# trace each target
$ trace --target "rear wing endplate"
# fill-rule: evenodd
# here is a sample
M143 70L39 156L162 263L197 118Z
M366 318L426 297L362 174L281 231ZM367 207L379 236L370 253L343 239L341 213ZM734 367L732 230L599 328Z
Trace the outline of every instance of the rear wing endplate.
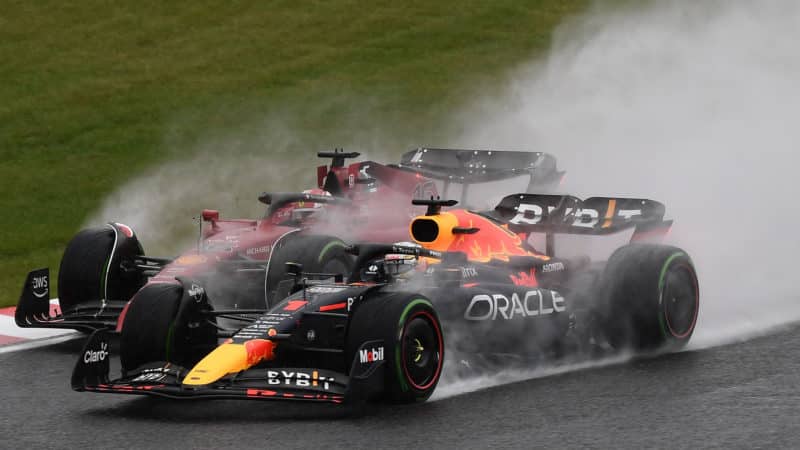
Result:
M559 182L565 173L557 170L555 156L540 152L459 149L419 148L403 154L397 167L416 172L429 178L441 180L448 182L468 184L502 180L526 175L530 176L528 191L532 191L536 186L545 186Z

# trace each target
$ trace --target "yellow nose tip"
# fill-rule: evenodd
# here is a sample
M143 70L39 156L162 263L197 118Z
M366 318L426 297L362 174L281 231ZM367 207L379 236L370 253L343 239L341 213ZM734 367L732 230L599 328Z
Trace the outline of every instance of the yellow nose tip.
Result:
M225 343L219 346L200 361L195 366L183 380L183 386L201 386L210 384L229 374L243 371L264 360L274 359L275 344L271 341L263 339L252 339L242 344L230 343Z
M183 381L183 386L201 386L210 384L230 373L234 373L248 368L248 361L246 347L242 344L236 344L229 343L222 344L196 364Z

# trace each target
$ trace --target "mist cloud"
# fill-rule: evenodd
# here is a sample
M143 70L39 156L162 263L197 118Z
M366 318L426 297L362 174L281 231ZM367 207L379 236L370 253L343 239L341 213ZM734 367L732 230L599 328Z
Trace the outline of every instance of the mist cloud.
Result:
M796 205L799 128L795 122L800 115L800 4L792 0L758 1L660 1L620 9L603 2L559 28L549 54L510 73L508 86L475 97L463 111L455 112L443 129L454 130L449 141L430 144L474 148L528 149L557 155L560 167L568 172L564 189L579 196L607 195L646 197L666 203L668 217L676 220L670 240L691 253L700 275L701 312L692 347L715 345L748 337L800 318L800 298L795 291L794 265L800 248L796 230L800 229L800 210ZM302 127L266 124L262 134L246 137L226 136L192 149L194 157L161 166L120 188L87 223L101 223L112 218L135 226L149 248L178 250L194 241L192 218L202 207L221 207L224 216L258 217L264 209L255 201L259 191L300 189L314 184L311 158L290 165L279 158L302 148ZM509 381L556 373L564 368L464 380L444 378L439 397ZM350 142L338 142L351 149L404 149L391 134L373 121L368 136L353 135ZM232 158L217 149L246 149ZM269 144L268 155L247 150Z
M702 307L693 346L710 345L758 333L774 325L800 319L800 297L794 291L793 266L800 247L795 230L800 229L800 214L796 204L799 128L795 123L800 114L800 5L795 1L760 1L651 2L651 6L604 12L601 6L558 29L550 55L516 72L504 96L480 99L458 118L461 145L497 148L525 148L550 152L559 157L559 165L568 171L566 189L581 196L606 195L648 197L665 202L669 216L676 220L671 240L688 250L694 259L700 276Z

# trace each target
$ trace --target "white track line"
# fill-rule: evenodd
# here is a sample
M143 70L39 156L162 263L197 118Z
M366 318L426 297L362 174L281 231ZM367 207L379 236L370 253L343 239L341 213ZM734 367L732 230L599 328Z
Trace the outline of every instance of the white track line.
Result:
M46 346L75 339L84 335L75 331L69 331L68 334L52 337L33 340L7 345L0 347L0 354L13 352Z
M39 347L53 344L76 338L82 335L82 334L70 329L49 328L22 328L17 326L13 314L14 307L4 308L0 314L0 338L15 338L19 341L3 345L0 345L0 353L5 353ZM51 305L58 306L58 299L50 299Z
M13 317L5 315L0 315L0 335L8 336L25 339L34 340L44 338L54 337L67 334L74 331L69 329L49 328L22 328L17 325Z

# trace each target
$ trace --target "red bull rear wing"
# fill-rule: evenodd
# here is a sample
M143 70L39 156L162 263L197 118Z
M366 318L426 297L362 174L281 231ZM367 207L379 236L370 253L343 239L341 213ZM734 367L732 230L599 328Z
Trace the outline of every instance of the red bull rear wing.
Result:
M511 230L521 232L543 232L577 234L609 234L632 228L659 226L671 226L672 220L664 221L665 208L662 203L648 199L603 197L593 197L583 200L569 195L515 194L504 197L492 212L485 214L507 224Z
M634 229L631 241L660 241L669 231L672 225L672 220L664 220L665 206L661 203L653 200L637 198L593 197L584 200L568 195L526 194L515 194L504 197L495 209L481 214L500 222L516 233L544 233L547 238L546 253L551 256L555 253L553 235L558 234L606 235Z

